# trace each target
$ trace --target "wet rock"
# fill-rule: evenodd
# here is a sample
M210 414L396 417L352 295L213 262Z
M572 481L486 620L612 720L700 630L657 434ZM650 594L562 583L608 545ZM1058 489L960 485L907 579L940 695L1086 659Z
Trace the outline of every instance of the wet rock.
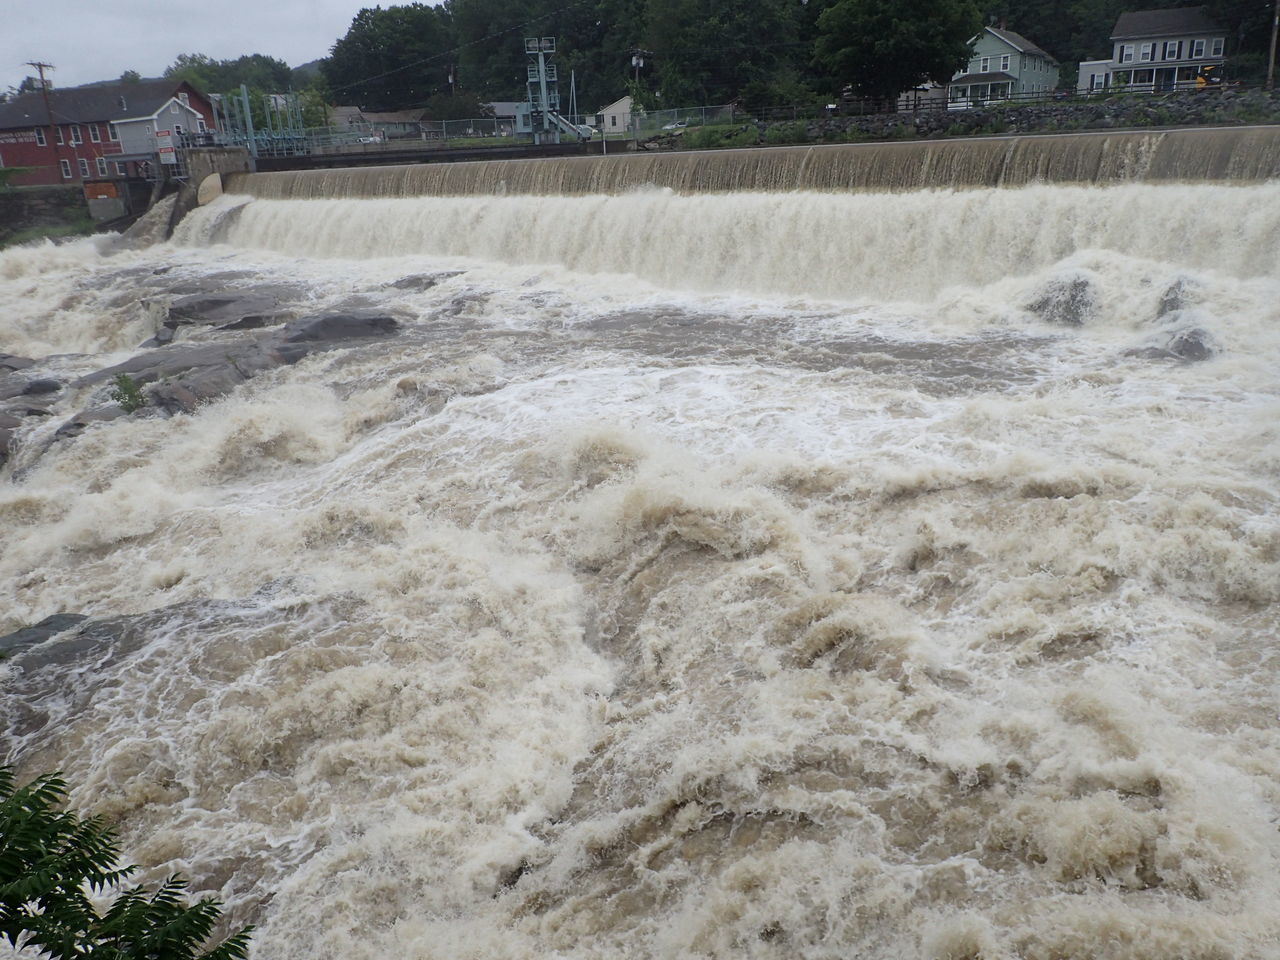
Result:
M1194 362L1206 360L1218 354L1220 349L1212 335L1201 328L1189 328L1174 333L1166 346L1167 351L1179 359Z
M283 332L283 342L288 343L313 342L326 342L349 339L385 336L397 333L400 323L393 317L377 313L353 312L316 315L289 322Z
M54 434L54 438L60 440L76 437L83 433L92 423L107 422L127 415L125 411L117 405L103 407L90 409L79 412L60 426Z
M1157 309L1156 322L1164 320L1173 314L1186 308L1191 302L1191 294L1194 288L1192 283L1185 278L1179 278L1163 294Z
M0 372L4 372L15 371L25 369L31 366L36 362L32 359L4 353L0 353Z
M13 430L6 427L0 427L0 467L7 463L11 456L13 445Z
M22 394L27 396L51 394L62 390L62 385L59 381L48 378L40 378L28 382Z
M0 657L8 657L15 651L41 643L60 633L64 632L78 625L87 619L85 616L72 614L55 614L33 625L0 637Z
M245 292L198 293L178 298L163 308L163 319L158 326L154 337L144 343L144 347L162 346L172 342L180 328L190 326L204 326L227 330L254 329L281 323L294 316L296 312L281 304L281 297L289 297L297 294L293 288L277 285L270 285ZM155 310L155 303L144 303Z
M1093 282L1085 275L1066 278L1055 278L1046 284L1037 298L1027 308L1046 322L1056 325L1077 327L1082 326L1096 315L1097 305L1097 295Z
M1221 349L1216 340L1208 331L1197 327L1189 327L1174 332L1164 342L1127 350L1124 355L1143 359L1171 361L1196 362L1207 360L1220 353Z
M455 271L430 274L412 275L393 282L389 286L394 289L418 292L428 290L449 279L461 275L462 271Z

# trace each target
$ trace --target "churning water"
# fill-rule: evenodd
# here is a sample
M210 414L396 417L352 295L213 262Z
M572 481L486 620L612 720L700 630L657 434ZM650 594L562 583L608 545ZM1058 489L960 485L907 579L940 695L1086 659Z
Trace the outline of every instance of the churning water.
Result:
M64 768L79 806L109 817L153 877L179 869L257 928L256 958L1247 958L1280 957L1280 759L1276 601L1280 599L1280 185L1060 187L874 195L797 194L285 200L226 197L188 217L175 243L130 253L81 243L0 253L0 349L37 360L0 383L52 378L64 385L34 414L30 393L0 483L0 634L64 612L89 618L0 664L6 750L26 774ZM99 370L147 351L224 350L291 317L336 311L395 317L399 330L271 368L183 413L140 412L57 433L72 414L108 404ZM177 298L215 294L274 302L259 331L182 324L172 346L141 348Z

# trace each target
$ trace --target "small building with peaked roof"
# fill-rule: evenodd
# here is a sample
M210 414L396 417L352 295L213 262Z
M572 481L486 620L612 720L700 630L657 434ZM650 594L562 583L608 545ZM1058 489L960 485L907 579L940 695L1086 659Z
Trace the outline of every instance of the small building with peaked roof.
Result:
M1219 83L1226 52L1227 30L1211 18L1203 6L1125 12L1118 17L1111 34L1111 56L1106 59L1082 62L1079 69L1078 92L1093 92L1120 88L1135 92L1162 92L1180 89L1197 89Z
M48 101L39 89L0 104L0 166L24 168L25 172L12 181L19 185L77 184L89 180L137 176L145 163L148 170L170 155L161 151L184 138L204 134L214 128L214 113L208 97L187 82L173 79L102 82L75 87L47 89Z
M1059 65L1056 58L1022 35L1002 27L988 26L969 43L973 52L968 63L952 77L947 90L948 107L952 109L961 109L987 102L1012 99L1033 99L1040 96L1048 97L1056 87L1059 79Z

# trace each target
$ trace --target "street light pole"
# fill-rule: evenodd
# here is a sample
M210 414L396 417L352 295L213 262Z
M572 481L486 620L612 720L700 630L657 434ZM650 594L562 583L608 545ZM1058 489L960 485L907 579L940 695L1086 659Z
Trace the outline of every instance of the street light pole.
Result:
M1270 43L1266 89L1273 90L1274 84L1277 48L1277 37L1280 32L1280 0L1276 0Z

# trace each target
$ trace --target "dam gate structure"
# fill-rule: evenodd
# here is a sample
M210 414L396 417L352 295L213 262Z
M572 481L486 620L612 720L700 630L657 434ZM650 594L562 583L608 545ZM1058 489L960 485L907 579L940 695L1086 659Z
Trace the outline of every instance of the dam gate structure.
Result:
M1100 132L887 143L759 148L716 151L466 162L451 164L348 168L235 175L229 178L228 190L267 199L439 196L568 195L617 194L644 188L667 189L679 194L776 191L906 191L926 189L972 189L1050 184L1100 185L1126 183L1259 183L1280 177L1280 125L1230 128L1197 128L1142 132Z

